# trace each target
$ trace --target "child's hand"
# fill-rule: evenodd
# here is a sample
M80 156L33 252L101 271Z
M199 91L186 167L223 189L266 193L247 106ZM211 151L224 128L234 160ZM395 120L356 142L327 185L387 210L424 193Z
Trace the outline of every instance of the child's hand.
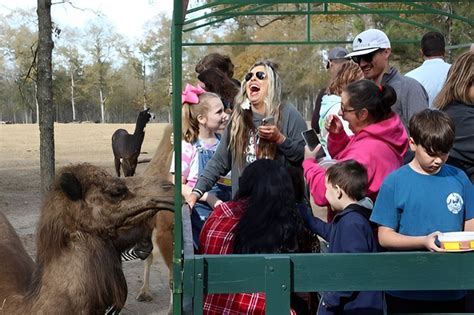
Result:
M321 144L318 144L315 148L315 149L311 151L307 145L305 145L304 159L310 159L315 160L318 153L321 149Z
M439 231L437 231L425 236L424 243L425 248L432 252L444 252L445 250L445 249L438 247L435 242L436 242L437 236L442 233Z
M190 209L191 210L195 205L197 203L198 197L196 194L192 193L190 193L185 199L186 203L189 205Z
M223 201L219 199L216 195L209 193L208 194L206 200L206 201L211 208L213 209L219 205L223 203Z
M325 123L325 129L330 133L339 134L343 129L342 121L340 119L337 115L332 114L328 116Z

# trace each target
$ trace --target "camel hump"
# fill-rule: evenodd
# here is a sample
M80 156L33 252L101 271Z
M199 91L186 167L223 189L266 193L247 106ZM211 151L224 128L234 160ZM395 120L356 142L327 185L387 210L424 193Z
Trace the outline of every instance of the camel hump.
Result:
M14 229L3 213L0 211L0 267L0 280L0 301L3 301L8 295L17 294L21 295L25 294L28 288L35 266L34 262L27 253Z

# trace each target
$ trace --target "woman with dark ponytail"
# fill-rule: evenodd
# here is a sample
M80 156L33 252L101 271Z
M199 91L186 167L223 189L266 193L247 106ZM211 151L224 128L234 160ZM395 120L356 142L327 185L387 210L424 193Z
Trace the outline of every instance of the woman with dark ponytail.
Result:
M369 80L360 80L347 85L341 96L341 108L339 114L349 125L350 130L355 134L349 137L344 130L340 119L335 115L330 115L326 121L325 127L329 133L328 142L328 150L330 154L337 162L352 159L357 161L366 167L368 174L368 188L367 195L374 202L384 177L401 166L408 147L408 136L399 116L392 111L391 107L396 101L396 92L391 86L380 86ZM320 206L326 206L328 203L325 197L325 169L318 164L315 160L316 155L320 148L319 145L314 151L310 151L308 147L305 148L305 159L303 163L306 179L315 202Z

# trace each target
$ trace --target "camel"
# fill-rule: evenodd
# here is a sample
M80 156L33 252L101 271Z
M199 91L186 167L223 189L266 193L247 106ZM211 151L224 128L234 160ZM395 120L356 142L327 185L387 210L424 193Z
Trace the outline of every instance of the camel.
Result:
M153 262L160 253L169 271L170 284L172 280L173 237L174 223L174 212L163 211L156 214L150 222L152 229L151 239L153 246L153 250L144 262L144 273L143 284L136 298L139 301L151 301L152 297L149 285L150 268ZM151 161L147 166L143 173L137 177L150 178L154 178L162 174L169 174L173 150L173 146L171 142L172 126L168 125L165 129L160 143ZM172 308L172 302L171 300L169 312Z
M131 136L125 129L117 129L112 136L112 146L114 157L115 170L118 177L120 177L120 168L121 166L125 177L133 176L135 173L141 149L145 134L145 129L146 125L153 117L148 108L139 113L134 132Z
M36 234L37 257L36 264L26 252L19 238L5 216L0 213L0 313L11 314L65 314L72 313L89 314L98 313L103 314L108 307L114 305L121 309L125 303L127 295L127 286L121 265L120 252L135 243L142 237L143 223L148 221L158 210L174 211L174 184L161 178L149 179L134 178L127 180L112 176L102 169L86 163L65 167L58 174L52 187L43 202Z

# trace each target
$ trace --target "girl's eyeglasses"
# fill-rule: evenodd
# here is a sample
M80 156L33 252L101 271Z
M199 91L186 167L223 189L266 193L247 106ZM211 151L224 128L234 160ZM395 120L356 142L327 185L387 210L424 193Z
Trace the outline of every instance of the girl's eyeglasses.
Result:
M261 71L259 71L255 73L255 74L256 78L260 80L264 80L266 77L266 73ZM252 78L254 74L254 73L250 72L245 75L245 81L250 81Z

